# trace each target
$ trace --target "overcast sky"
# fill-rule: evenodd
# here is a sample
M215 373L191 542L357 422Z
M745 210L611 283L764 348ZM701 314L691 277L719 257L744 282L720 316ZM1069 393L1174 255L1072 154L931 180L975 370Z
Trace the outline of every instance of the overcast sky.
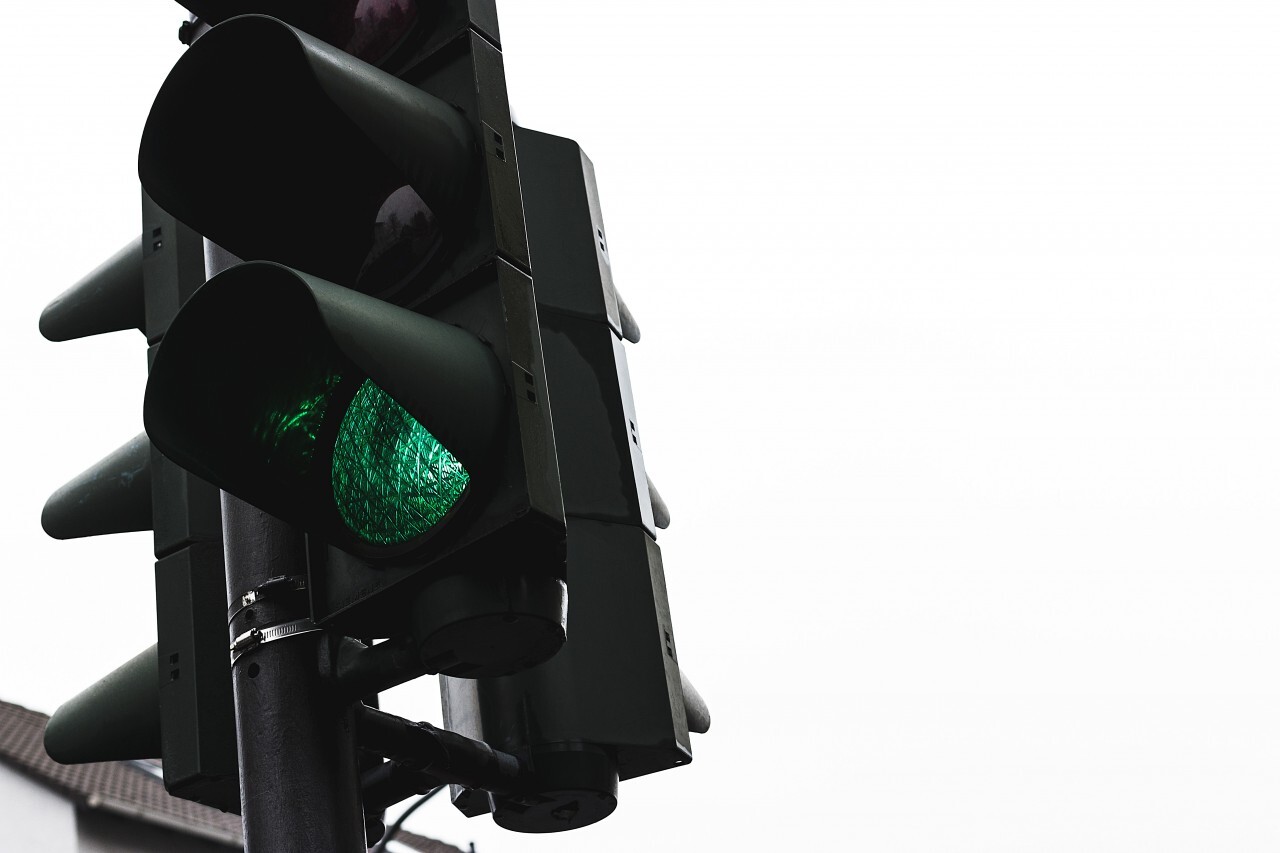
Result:
M617 813L599 825L563 836L520 836L456 814L443 798L415 814L409 827L483 852L840 849L863 851L1273 851L1280 845L1280 243L1280 11L1268 2L945 0L755 2L508 0L499 7L510 97L520 124L578 140L595 162L616 282L645 332L629 358L648 465L673 512L661 543L682 664L712 706L713 730L695 739L693 765L623 784ZM139 232L136 146L152 97L180 52L176 3L13 4L0 28L0 237L7 289L0 344L6 363L3 616L0 697L46 712L155 640L149 534L55 543L39 530L39 510L49 492L140 431L146 347L136 332L52 345L37 334L40 308ZM434 682L399 688L387 701L398 714L439 721Z

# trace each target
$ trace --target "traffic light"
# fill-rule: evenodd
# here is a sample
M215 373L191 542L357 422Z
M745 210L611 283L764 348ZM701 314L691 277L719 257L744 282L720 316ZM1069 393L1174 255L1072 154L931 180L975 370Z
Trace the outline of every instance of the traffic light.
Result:
M46 503L41 522L50 536L62 539L152 529L155 557L157 642L56 711L45 732L46 752L65 763L137 758L163 758L165 786L172 794L230 810L239 809L234 721L225 628L225 597L218 491L158 454L141 434L54 493ZM144 332L154 351L181 303L205 281L202 240L143 196L143 234L53 302L43 312L39 326L47 339L60 341L133 328Z
M468 815L490 813L503 828L528 832L551 832L579 828L608 816L616 806L618 781L682 765L691 761L690 730L705 732L710 723L705 705L679 669L656 528L666 527L668 513L645 471L622 339L639 341L639 329L615 289L592 163L573 141L517 127L532 262L534 267L568 532L568 571L572 592L566 645L556 656L539 666L505 677L473 679L440 678L446 727L526 759L531 768L530 784L516 795L494 796L455 788L455 804Z
M574 142L512 125L493 0L330 0L182 0L201 20L185 30L190 46L158 92L139 145L145 212L143 238L49 308L41 328L56 340L136 325L152 345L141 436L50 499L44 525L56 537L150 528L156 532L158 643L58 711L48 727L47 750L63 762L163 756L169 792L231 810L239 808L227 620L239 631L264 614L232 644L237 682L274 683L253 644L318 633L319 662L272 670L325 681L315 693L361 723L343 731L376 760L362 781L375 810L416 786L463 780L454 802L468 814L491 813L504 828L538 833L586 826L614 810L619 781L689 763L689 733L709 726L707 710L678 666L657 534L668 514L644 467L622 340L639 341L638 327L615 290L591 162ZM225 566L263 565L228 500L225 562L218 489L305 532L305 560L243 591L226 610ZM425 672L441 673L447 731L411 726L348 702ZM250 798L260 751L246 747L244 694L236 694ZM463 752L501 769L497 776L469 772Z
M549 658L563 643L566 600L564 520L537 310L530 274L518 167L499 51L480 2L442 3L393 76L277 19L256 15L229 18L200 37L180 60L159 91L142 136L138 168L144 187L165 209L244 263L213 277L179 312L154 359L143 410L147 433L162 453L197 476L307 532L313 619L321 625L355 637L412 637L423 668L468 677L512 672Z

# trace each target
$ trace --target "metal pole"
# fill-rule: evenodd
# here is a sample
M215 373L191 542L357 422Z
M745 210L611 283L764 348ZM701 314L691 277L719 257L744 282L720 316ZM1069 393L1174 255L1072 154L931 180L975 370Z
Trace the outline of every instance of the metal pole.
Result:
M298 530L224 492L222 500L228 595L232 614L230 630L234 646L232 669L245 853L364 853L366 844L353 725L354 704L341 698L321 673L330 652L326 634L311 627L306 596L300 592L299 581L305 581L305 540Z
M367 847L355 740L354 703L336 690L336 680L322 678L322 671L336 671L336 651L323 632L310 631L308 599L298 586L306 579L305 539L299 530L224 492L221 498L231 641L237 644L232 670L245 853L364 853ZM206 239L205 265L208 278L237 263L239 259Z

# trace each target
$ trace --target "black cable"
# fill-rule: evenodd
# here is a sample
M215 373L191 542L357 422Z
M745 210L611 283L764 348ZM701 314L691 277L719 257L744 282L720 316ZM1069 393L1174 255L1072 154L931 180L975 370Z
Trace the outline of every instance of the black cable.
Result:
M399 832L407 818L421 806L442 790L444 786L439 786L426 793L400 815L398 819L389 827L375 846L370 849L370 853L385 853L387 843Z

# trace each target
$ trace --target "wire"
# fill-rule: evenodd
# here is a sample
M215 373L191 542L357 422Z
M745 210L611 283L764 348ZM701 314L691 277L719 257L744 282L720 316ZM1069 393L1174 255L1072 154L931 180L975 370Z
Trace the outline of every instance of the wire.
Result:
M426 793L400 815L398 819L390 826L376 845L370 849L370 853L385 853L387 843L399 832L407 818L415 811L442 790L444 786L439 786Z

